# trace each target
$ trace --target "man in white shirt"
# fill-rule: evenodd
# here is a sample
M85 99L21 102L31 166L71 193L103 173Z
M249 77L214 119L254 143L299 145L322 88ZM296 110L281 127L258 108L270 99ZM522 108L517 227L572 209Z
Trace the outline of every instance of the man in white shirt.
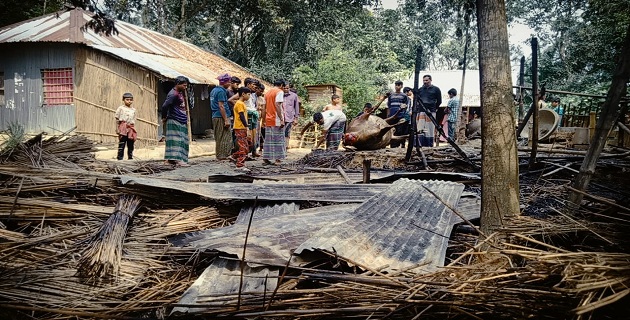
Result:
M315 113L313 116L313 122L309 122L302 130L301 135L309 128L316 123L322 126L323 130L322 134L313 149L317 149L326 140L326 150L337 150L343 137L345 125L347 119L345 114L340 110L327 110L327 111Z

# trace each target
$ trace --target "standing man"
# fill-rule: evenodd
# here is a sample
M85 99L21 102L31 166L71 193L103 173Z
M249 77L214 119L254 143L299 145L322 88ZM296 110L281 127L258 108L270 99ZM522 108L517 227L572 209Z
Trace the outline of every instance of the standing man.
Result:
M215 151L217 160L227 160L231 153L233 145L231 125L232 113L232 108L228 106L227 89L231 84L231 78L228 74L224 74L216 78L220 84L211 90L210 96L210 100L212 116L212 123L214 131L215 143Z
M241 79L235 76L231 76L230 83L228 89L227 87L227 92L228 102L230 106L231 109L233 109L235 102L239 99L239 95L236 95L238 92L239 87L241 83Z
M168 94L162 106L162 117L163 125L166 129L165 153L164 157L167 163L183 167L189 166L188 161L189 145L189 141L187 123L187 111L184 93L187 89L189 82L188 78L182 76L178 76L175 81L175 86Z
M299 103L297 94L291 91L289 85L285 84L284 91L284 100L283 104L284 110L284 115L285 125L284 130L285 144L287 151L289 148L291 130L293 126L297 125L298 121L299 113Z
M437 87L432 85L432 77L428 74L423 76L423 85L419 90L419 99L424 107L426 112L430 112L435 120L437 114L437 108L442 104L441 90ZM421 111L418 116L417 121L418 126L417 128L419 133L421 133L419 140L421 146L433 147L435 134L435 126L426 113Z
M397 120L404 118L407 114L406 110L408 103L408 97L405 93L401 92L403 86L403 82L399 80L395 82L395 92L389 95L387 104L388 110L387 117L397 116L396 117ZM408 123L403 123L395 126L394 136L408 135ZM390 148L394 148L399 147L405 148L405 141L404 140L400 141L392 141L390 144Z
M455 133L456 131L456 126L459 115L459 100L457 97L456 99L457 91L455 88L451 88L448 92L449 98L450 98L447 104L447 109L446 113L448 124L448 135L451 139L451 140L455 141L456 137Z
M261 120L259 124L259 127L257 131L258 135L257 147L260 153L264 150L265 128L265 122L264 117L266 105L265 94L264 95L265 88L264 84L259 82L256 89L257 101L257 109Z
M272 164L280 165L286 156L286 152L284 134L284 128L285 122L283 109L284 91L283 91L285 84L284 80L279 79L274 82L274 87L269 90L265 95L266 102L263 117L265 124L265 139L263 151L263 162L266 164Z

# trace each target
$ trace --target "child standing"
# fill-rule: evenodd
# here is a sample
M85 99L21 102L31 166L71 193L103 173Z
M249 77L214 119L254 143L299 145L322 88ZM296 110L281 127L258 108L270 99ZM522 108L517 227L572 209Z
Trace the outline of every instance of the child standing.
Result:
M235 103L233 112L234 116L234 122L233 129L236 140L237 150L234 154L234 158L236 158L236 165L237 169L248 172L251 171L245 167L245 160L249 149L247 133L248 126L247 117L247 109L245 103L250 98L251 90L246 87L242 87L238 89L239 98Z
M325 106L324 107L322 111L322 112L330 110L342 110L343 108L342 104L341 103L341 99L339 95L335 94L334 93L331 97L331 103Z
M118 107L115 113L115 117L117 122L117 133L119 137L117 160L123 160L125 145L127 146L127 151L128 159L133 159L134 143L137 137L137 133L134 127L136 118L136 109L132 106L133 100L133 95L130 93L124 93L122 97L124 105Z

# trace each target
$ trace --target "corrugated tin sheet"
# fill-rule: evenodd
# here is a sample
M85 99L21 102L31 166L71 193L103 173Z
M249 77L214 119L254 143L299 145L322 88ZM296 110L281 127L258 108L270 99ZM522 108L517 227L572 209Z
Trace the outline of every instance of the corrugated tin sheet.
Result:
M182 296L176 307L172 310L171 314L178 313L197 313L202 312L206 309L219 307L225 305L235 305L238 295L241 278L240 261L230 260L218 257L212 263ZM247 297L249 293L258 293L267 292L270 296L276 287L279 274L278 269L261 268L261 267L252 268L245 266L243 272L244 275L241 293L243 297ZM199 305L199 307L194 307L194 305Z
M256 199L261 200L290 202L295 201L321 201L343 203L351 203L362 202L386 189L389 185L379 184L355 184L349 185L327 184L311 184L307 185L293 184L259 184L255 185L248 183L197 183L183 182L161 179L126 176L120 176L120 181L124 184L161 188L200 195L211 199L252 200Z
M349 259L361 265L376 269L386 266L388 270L397 270L421 263L424 265L418 270L429 272L443 265L447 246L456 215L426 189L430 190L449 205L455 207L464 187L461 183L430 181L420 181L401 179L392 184L390 188L369 199L356 209L352 218L342 224L326 226L298 247L296 254L315 248L336 251L338 255Z
M184 75L190 78L193 83L218 84L216 77L221 74L227 73L241 77L257 77L247 70L225 58L186 42L154 31L121 21L116 21L116 26L120 34L107 37L95 34L91 29L84 32L79 29L92 18L90 13L79 8L69 11L51 14L15 24L0 29L0 42L58 42L81 43L101 51L107 52L151 70L167 78L172 79L179 75Z
M260 206L253 208L253 205L243 207L240 211L238 216L234 224L249 224L249 220L252 212L254 213L253 216L252 221L264 220L271 217L278 216L293 214L299 210L299 204L293 203L284 203L280 204Z
M181 75L186 75L192 83L205 83L210 84L214 83L216 78L219 74L205 66L198 63L171 57L163 56L141 52L137 52L126 48L121 48L109 47L101 45L92 45L91 47L104 52L112 54L120 58L144 67L167 78L172 79Z
M293 211L290 204L285 204L276 206L262 207L260 211L255 212L248 239L246 255L246 260L252 263L263 263L273 265L282 266L286 264L293 250L323 227L327 225L343 223L351 218L351 214L358 204L347 204L326 206L297 211ZM215 250L236 255L240 257L242 254L246 231L248 226L248 213L242 217L239 215L238 222L232 226L180 235L170 240L174 244L180 246L188 246L202 250Z
M415 264L425 264L421 270L428 271L442 265L449 237L454 225L462 220L444 206L440 201L422 186L427 187L450 205L456 205L464 185L448 182L401 180L382 193L368 200L363 205L353 204L335 205L299 210L293 203L258 207L254 213L247 245L246 260L251 264L260 263L279 266L283 266L290 257L292 250L299 248L296 253L312 247L325 248L332 251L333 246L340 255L374 268L389 264L389 269L396 269ZM171 242L178 246L188 246L201 250L215 250L241 257L249 220L250 207L245 207L234 225L222 228L185 234L172 238ZM468 219L479 217L479 206L474 210L469 201L463 201L465 208L458 207L458 211ZM312 257L295 257L291 265L302 265L308 263Z

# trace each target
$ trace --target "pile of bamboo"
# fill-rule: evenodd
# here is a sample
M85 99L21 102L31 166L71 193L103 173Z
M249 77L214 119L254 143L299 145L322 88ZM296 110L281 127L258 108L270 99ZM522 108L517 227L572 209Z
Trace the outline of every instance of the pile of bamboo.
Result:
M201 297L199 307L207 307L201 316L244 318L326 318L451 319L596 318L623 318L629 312L630 272L627 208L616 206L620 211L608 212L594 205L589 210L567 213L561 210L567 181L539 180L536 184L522 187L522 201L527 207L544 201L546 214L536 217L520 216L505 221L505 227L488 236L456 234L451 239L447 264L441 271L426 274L417 266L386 274L380 268L363 270L344 267L348 261L341 256L311 267L286 266L274 294L243 291L239 294L226 294L221 297ZM59 146L47 147L41 141L33 143L42 153L29 152L0 167L0 318L12 319L164 318L212 260L212 255L185 248L174 248L167 239L178 234L228 226L235 220L220 214L219 207L240 205L229 201L219 203L166 191L143 189L115 184L113 174L69 168L51 168L57 160L67 161L72 148ZM314 152L302 165L335 167L350 160L352 153L327 153Z
M460 254L439 272L424 274L412 268L391 274L381 274L376 270L369 270L361 274L346 273L302 268L298 273L287 273L281 286L272 296L254 292L222 296L225 306L217 307L217 297L207 297L209 309L202 314L211 317L282 317L419 319L503 319L548 318L552 319L581 318L623 315L629 308L618 302L630 293L630 254L589 251L570 251L537 240L549 235L537 234L526 235L505 230L493 234L484 239L471 236L468 250ZM590 231L568 219L558 218L544 224L558 236L568 236L565 232L571 226L573 232ZM523 230L540 225L536 218L520 217L508 222L514 227ZM204 307L203 296L198 306ZM240 297L240 310L235 308Z
M137 198L126 198L127 190L113 183L103 174L87 177L85 173L70 173L57 170L2 167L0 171L2 186L0 190L0 291L0 314L3 319L44 319L111 318L125 316L146 316L157 317L191 285L210 258L192 250L172 247L167 238L181 233L198 231L228 225L233 218L222 217L214 207L199 203L197 207L168 208L169 197L163 202L150 201L141 207L131 223L124 227L125 221L137 205ZM96 281L103 274L108 281ZM115 205L122 196L126 201Z
M318 149L308 154L298 161L297 164L303 166L309 167L326 168L335 168L340 165L344 166L352 160L355 154L351 152L327 151L328 150L320 150Z

